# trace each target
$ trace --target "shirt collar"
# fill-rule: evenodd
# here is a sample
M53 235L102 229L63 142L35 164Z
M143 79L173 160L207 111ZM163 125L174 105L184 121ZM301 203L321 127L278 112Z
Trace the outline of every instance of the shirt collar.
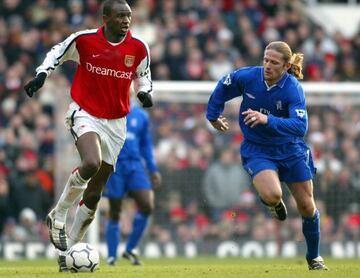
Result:
M264 69L262 66L261 77L264 83L268 89L268 90L276 86L281 87L279 88L283 88L287 79L288 78L290 74L287 72L283 75L281 79L275 84L269 87L264 78Z

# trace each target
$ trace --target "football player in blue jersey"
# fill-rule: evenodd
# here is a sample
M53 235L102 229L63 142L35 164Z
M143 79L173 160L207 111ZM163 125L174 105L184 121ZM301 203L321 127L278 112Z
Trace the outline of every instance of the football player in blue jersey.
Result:
M276 41L268 44L265 49L263 59L263 66L246 67L233 71L221 79L212 93L208 103L206 116L214 128L225 132L229 127L227 119L222 115L226 101L242 95L242 101L239 116L239 124L244 136L244 140L240 149L243 165L252 178L253 184L265 206L267 206L273 217L283 221L288 214L282 198L281 181L286 183L296 201L298 210L303 220L303 232L307 246L306 258L310 270L328 270L320 254L320 214L316 207L313 196L313 185L312 181L315 171L310 150L303 139L307 131L308 121L304 91L298 80L303 78L302 70L303 54L293 52L286 42Z
M107 223L105 234L108 253L108 265L114 265L117 258L117 250L120 240L120 217L122 201L127 194L135 200L138 210L133 220L133 228L126 245L126 249L122 256L126 259L130 260L133 265L141 265L141 262L137 254L133 252L140 240L147 226L148 221L154 207L154 194L152 188L158 188L161 184L161 177L153 153L153 145L149 127L149 117L147 113L133 102L131 107L131 111L127 116L127 133L124 145L118 157L115 171L110 177L106 185L103 195L109 198L110 211L109 220ZM144 166L145 163L151 179L150 181Z

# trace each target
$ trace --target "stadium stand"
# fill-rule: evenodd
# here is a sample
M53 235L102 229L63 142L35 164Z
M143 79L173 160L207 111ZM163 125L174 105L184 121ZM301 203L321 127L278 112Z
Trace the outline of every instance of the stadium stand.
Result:
M22 88L24 83L32 77L36 66L43 58L50 46L64 39L74 31L97 26L101 21L98 10L101 4L99 0L41 0L33 1L5 0L0 3L0 234L1 240L16 239L28 234L42 241L47 241L43 225L44 216L56 197L55 182L55 173L61 166L55 165L56 124L62 120L55 117L57 106L55 94L66 94L74 68L73 64L64 65L61 70L55 73L38 96L28 100ZM292 48L305 54L305 81L360 81L360 28L355 36L349 39L344 37L340 32L330 35L303 14L300 1L243 1L223 0L183 1L168 0L164 1L145 0L141 1L129 1L133 6L134 13L132 29L149 43L151 50L153 80L215 80L235 68L261 63L263 47L270 41L279 39L287 41ZM169 240L236 239L271 240L280 235L284 241L302 239L300 218L294 216L295 211L293 199L287 198L289 218L278 232L275 222L267 215L250 185L241 192L237 203L223 210L215 222L211 214L212 208L206 199L202 187L206 171L220 155L224 145L233 153L233 164L240 164L237 143L243 139L237 126L236 109L227 111L231 127L230 134L215 137L204 119L204 104L187 104L160 102L150 111L153 123L153 136L156 143L156 154L164 180L164 186L157 193L157 207L149 237L163 243ZM311 106L309 112L309 131L307 140L312 148L318 172L315 188L317 202L323 213L322 226L322 241L360 240L360 110L354 106ZM123 217L123 233L128 235L133 208L130 202ZM28 231L25 221L37 221L36 231ZM22 213L25 208L35 212L31 219L26 220ZM19 192L37 197L20 199Z

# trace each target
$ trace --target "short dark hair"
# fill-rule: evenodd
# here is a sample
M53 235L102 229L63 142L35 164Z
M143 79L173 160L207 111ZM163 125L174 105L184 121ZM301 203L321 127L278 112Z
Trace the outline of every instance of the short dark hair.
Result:
M103 4L103 15L110 15L114 3L127 4L128 4L126 0L105 0Z

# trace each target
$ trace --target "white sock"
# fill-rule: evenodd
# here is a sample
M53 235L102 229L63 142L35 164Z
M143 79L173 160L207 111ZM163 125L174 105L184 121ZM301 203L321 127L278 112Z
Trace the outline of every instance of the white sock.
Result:
M55 208L56 216L55 216L58 221L65 223L68 210L83 192L86 188L88 180L83 179L80 175L78 168L76 168L71 174L59 199Z
M67 244L68 242L68 248L71 248L73 245L82 240L89 226L95 217L95 214L96 210L89 209L84 203L83 201L80 201L79 205L77 208L74 220L69 234Z

